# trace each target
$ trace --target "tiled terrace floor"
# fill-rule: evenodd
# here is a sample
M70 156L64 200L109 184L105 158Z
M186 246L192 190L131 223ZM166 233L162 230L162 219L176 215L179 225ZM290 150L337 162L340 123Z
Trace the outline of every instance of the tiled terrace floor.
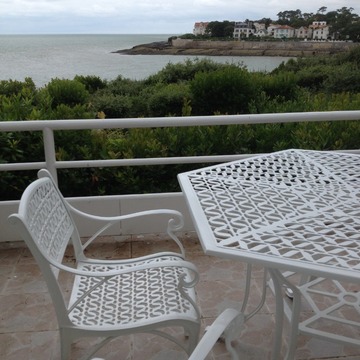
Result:
M0 247L0 360L59 360L60 348L55 315L47 289L38 267L25 245L20 243L2 243ZM194 234L184 234L182 239L187 251L187 259L197 265L200 272L200 281L197 286L198 300L201 308L203 326L211 323L218 313L226 307L238 307L243 295L245 268L243 263L211 257L204 255ZM146 335L138 335L118 338L99 351L98 356L110 360L186 360L186 355L175 345L158 337ZM270 358L272 339L274 327L274 300L272 294L268 293L265 306L248 322L239 342L236 347L243 359L261 360ZM156 235L151 238L142 238L128 239L124 242L114 238L105 238L101 244L93 246L89 251L96 252L96 257L115 257L138 256L155 249L164 249L170 246L169 242ZM296 359L360 359L360 348L344 346L300 336L296 355ZM250 302L253 307L261 293L262 275L261 269L255 269L252 276L253 282ZM222 343L218 343L209 358L223 360L230 359ZM74 344L72 351L72 359L79 359L89 345L85 340Z

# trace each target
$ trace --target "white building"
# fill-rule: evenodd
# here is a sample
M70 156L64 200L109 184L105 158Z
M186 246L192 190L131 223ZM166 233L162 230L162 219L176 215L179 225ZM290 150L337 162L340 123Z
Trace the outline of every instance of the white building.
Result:
M265 29L259 29L259 30L255 32L254 36L261 37L269 36L269 34L267 30Z
M274 38L293 38L295 35L295 29L287 25L283 25L274 29Z
M321 26L325 26L327 25L326 21L314 21L312 24L312 26L316 27Z
M262 30L266 30L266 27L264 23L254 22L253 25L255 27L255 31L258 32Z
M312 34L313 32L311 28L305 27L303 26L295 30L295 36L296 38L305 39L310 39L312 38Z
M253 26L253 22L235 22L233 37L238 40L242 38L248 38L250 35L255 33L255 30Z
M329 27L326 23L326 21L314 21L310 27L312 30L312 39L317 40L326 40L328 39L330 35L330 31Z
M275 29L279 27L279 25L274 24L270 24L267 29L268 35L270 36L274 36L274 33Z

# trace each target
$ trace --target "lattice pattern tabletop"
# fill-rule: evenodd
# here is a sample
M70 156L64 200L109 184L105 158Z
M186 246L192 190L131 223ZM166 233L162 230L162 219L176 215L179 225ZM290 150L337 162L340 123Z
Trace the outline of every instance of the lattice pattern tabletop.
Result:
M360 156L347 153L326 152L299 150L287 150L266 155L257 156L246 159L179 174L178 178L190 210L203 247L206 253L220 256L241 258L247 261L261 263L266 266L308 272L318 275L360 280Z

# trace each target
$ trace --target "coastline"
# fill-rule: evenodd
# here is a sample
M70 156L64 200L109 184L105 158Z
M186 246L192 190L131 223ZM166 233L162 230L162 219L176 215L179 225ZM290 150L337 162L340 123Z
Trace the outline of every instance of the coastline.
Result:
M200 41L184 39L173 39L169 41L163 41L137 45L129 49L119 50L112 52L125 55L188 55L195 56L199 55L208 56L271 56L294 57L303 57L327 55L332 55L349 51L354 47L359 45L358 43L346 42L326 42L300 41L264 42L258 41L254 42L248 41Z

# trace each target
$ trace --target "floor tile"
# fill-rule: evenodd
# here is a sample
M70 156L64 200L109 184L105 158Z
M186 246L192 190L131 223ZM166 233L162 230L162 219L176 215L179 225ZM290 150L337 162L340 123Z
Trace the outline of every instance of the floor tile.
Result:
M9 360L17 359L34 360L60 360L60 346L54 309L43 278L39 269L29 250L21 243L0 244L0 359ZM223 259L205 255L194 233L185 233L181 238L186 250L186 258L197 266L200 274L200 280L196 288L202 319L202 333L222 310L228 307L241 308L245 290L247 266L239 261ZM176 344L154 335L138 334L121 337L112 341L99 351L96 355L107 360L184 360L188 357ZM268 290L264 307L246 323L240 337L233 345L240 355L242 360L266 360L271 358L275 319L275 302L272 293ZM123 258L131 256L138 256L157 251L178 251L177 245L171 240L167 240L161 235L153 235L149 237L139 236L127 238L123 237L106 237L91 245L87 252L91 256L106 258ZM360 347L345 346L300 335L297 343L296 360L320 359L325 360L336 359L351 360L360 359ZM247 311L254 310L261 298L264 272L260 266L254 266L251 275L251 288ZM72 359L77 359L84 355L95 340L87 338L77 341L72 348ZM214 360L228 360L230 357L223 342L219 341L208 358ZM66 296L71 292L72 276L62 276L61 280ZM70 265L75 261L70 248L66 253L66 262ZM286 344L288 329L285 325L284 345Z

